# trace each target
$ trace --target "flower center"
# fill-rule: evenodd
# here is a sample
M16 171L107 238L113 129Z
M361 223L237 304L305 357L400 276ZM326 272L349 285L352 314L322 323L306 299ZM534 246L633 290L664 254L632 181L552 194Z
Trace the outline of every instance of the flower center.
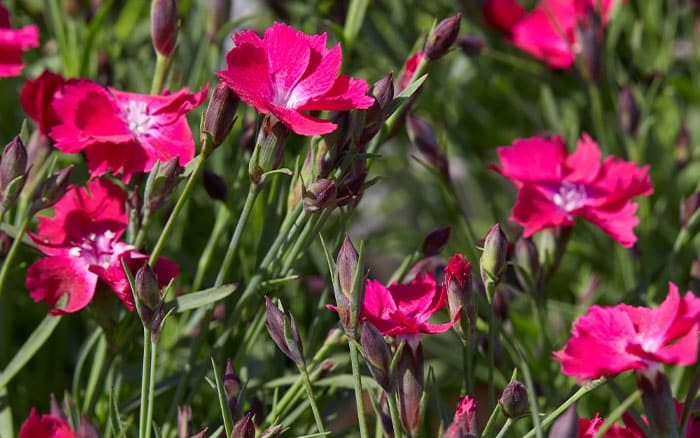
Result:
M155 123L156 118L148 114L148 108L145 102L140 102L131 100L123 107L125 114L124 118L128 125L129 130L136 136L140 136L146 134L152 127Z
M559 192L555 192L552 196L552 200L556 206L568 213L584 206L587 200L587 195L585 187L583 185L579 185L564 181L559 188Z
M115 232L108 230L99 235L91 233L80 241L74 242L68 254L73 257L80 257L87 265L99 265L106 269L111 265L114 254Z

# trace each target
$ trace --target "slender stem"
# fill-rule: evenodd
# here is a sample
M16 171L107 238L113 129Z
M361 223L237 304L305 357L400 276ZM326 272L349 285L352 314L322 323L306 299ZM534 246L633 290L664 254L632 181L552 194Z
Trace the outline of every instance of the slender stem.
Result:
M414 253L406 256L403 260L399 266L392 275L388 282L388 284L395 282L401 282L404 278L412 266L420 259L422 255L420 251L415 251Z
M150 222L151 214L149 208L144 212L144 216L137 233L133 243L136 248L141 248L144 242L146 235L146 230Z
M212 260L212 255L221 235L230 216L229 210L226 206L220 205L216 220L210 237L199 259L196 273L193 281L192 290L200 290L207 270Z
M497 404L493 410L487 422L487 423L482 432L482 438L490 438L495 431L496 423L497 425L498 420L502 415L501 405Z
M214 286L215 287L221 286L228 274L236 252L240 242L240 238L244 229L260 190L261 185L251 183L245 202L234 231L222 263L219 270Z
M195 166L168 220L160 235L158 240L151 253L149 261L149 265L153 267L161 253L165 244L168 239L177 218L184 205L188 199L192 191L199 176L204 168L204 163L209 154L208 151L208 136L202 147L202 151L197 159Z
M147 417L148 393L150 386L150 374L151 352L150 331L144 327L143 332L143 343L142 374L140 407L139 426L139 438L147 438L150 434L150 426L147 422Z
M325 430L317 404L314 395L313 390L307 369L304 365L297 366L303 378L303 381L312 412L316 423L317 428L320 433L325 433Z
M496 438L503 438L512 425L514 421L510 418L508 418L505 423L504 425L496 436Z
M359 363L359 354L355 344L351 341L348 342L350 352L352 372L354 379L354 385L357 413L361 438L369 438L365 416L362 384Z
M485 285L488 302L489 321L488 322L489 337L488 348L488 390L489 410L494 409L495 404L495 390L494 379L495 357L495 347L497 332L495 313L493 306L493 297L496 285L495 281L488 280Z
M394 438L399 438L403 436L398 408L396 398L396 394L395 390L392 394L387 394L387 401L389 406L394 436Z
M9 273L9 269L16 254L20 246L23 237L28 227L31 217L29 214L23 220L21 225L7 255L0 271L0 297L3 291L6 280Z
M150 438L152 427L153 411L155 392L155 387L156 375L155 377L157 362L157 342L149 334L151 349L151 353L150 362L147 400L146 429L146 438Z
M157 57L156 62L155 69L150 92L151 95L155 95L160 94L171 62L171 58L164 56L157 52Z

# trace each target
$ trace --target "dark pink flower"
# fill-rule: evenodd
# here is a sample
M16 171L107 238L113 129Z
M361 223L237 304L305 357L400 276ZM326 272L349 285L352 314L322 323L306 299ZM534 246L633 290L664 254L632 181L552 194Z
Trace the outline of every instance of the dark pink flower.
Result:
M88 182L87 188L73 186L59 202L54 204L54 217L39 216L38 232L30 235L39 249L47 256L37 261L29 268L25 284L35 302L43 301L50 306L55 306L61 295L68 294L68 301L63 309L53 309L49 312L55 315L75 312L90 304L100 281L116 293L129 309L133 311L133 301L126 277L121 266L121 258L125 259L133 273L147 261L148 256L135 251L134 247L118 240L128 226L125 209L126 193L116 185L105 180L98 179ZM178 267L168 259L161 257L156 264L159 286L164 286L177 275Z
M554 353L556 360L560 362L564 374L576 377L580 381L613 375L630 370L643 370L663 364L680 365L690 365L696 362L698 349L698 331L700 319L700 300L690 291L681 299L677 288L673 283L669 283L669 292L664 302L658 308L635 307L623 304L610 307L593 306L574 323L571 337L563 349Z
M79 435L72 430L66 421L58 417L46 414L40 416L36 413L36 409L32 408L29 416L22 425L18 437L21 438L79 438Z
M207 96L208 86L197 93L190 93L186 87L176 93L165 92L161 95L147 95L125 92L103 87L88 80L81 80L65 86L65 92L55 100L53 105L61 123L52 128L49 135L54 140L57 148L67 153L85 152L91 176L101 175L108 171L116 174L121 172L126 183L134 173L150 171L157 160L163 162L178 156L181 166L186 164L194 157L194 141L185 114L200 104Z
M579 430L577 438L593 438L605 421L605 420L596 413L593 419L583 418L579 419ZM638 428L633 429L615 424L604 433L603 438L645 438L645 436Z
M459 403L452 422L445 431L444 438L458 438L474 436L474 437L478 436L477 425L477 403L473 398L466 396L460 399Z
M592 13L601 17L603 25L606 25L615 0L541 0L537 7L525 15L511 26L512 39L514 44L522 50L543 61L554 68L569 68L575 61L576 56L582 49L577 33L577 26L589 18ZM602 8L602 14L598 9L598 3Z
M510 34L514 25L525 15L525 8L516 0L486 0L483 6L483 12L485 21L492 27L506 34Z
M414 76L418 66L423 59L424 55L424 51L420 51L407 59L401 72L396 82L396 88L395 93L397 94L404 90L409 84L412 80Z
M266 31L262 40L252 31L243 31L233 36L236 47L227 54L227 70L217 72L218 76L245 102L264 114L272 114L293 131L301 135L317 135L332 132L336 127L335 123L310 116L302 112L323 110L344 111L357 108L365 109L371 106L375 99L366 95L368 87L364 80L357 80L344 75L338 76L342 60L340 44L327 50L326 34L316 35L307 35L285 24L276 23Z
M0 78L20 75L23 67L22 56L25 51L31 48L39 47L38 29L36 25L25 26L19 29L12 29L7 8L0 1Z
M49 71L44 71L41 75L32 80L27 80L21 91L20 97L20 101L25 113L35 121L43 134L48 134L51 128L59 124L60 120L52 104L54 100L62 95L65 82L65 80L61 75L53 73Z
M648 174L649 166L638 167L635 163L629 162L610 156L601 164L601 154L597 144L584 132L574 153L569 154L561 137L556 136L549 139L540 137L515 140L511 146L497 148L502 166L494 168L512 181L519 190L517 199L510 220L524 226L524 238L547 228L574 226L574 216L581 217L595 224L625 247L630 247L637 241L632 229L640 222L636 216L637 204L631 201L632 197L654 193Z
M700 419L691 417L688 420L685 438L696 438L700 437ZM629 413L625 412L622 416L622 419L625 425L628 429L633 431L640 437L645 437L644 432ZM679 425L681 420L684 404L679 402L674 397L673 401L677 419ZM641 420L648 426L648 419L645 415L641 415Z
M392 283L388 288L378 281L369 279L367 282L362 317L368 320L383 334L388 336L405 335L424 333L441 333L449 329L459 318L459 311L452 321L442 324L431 324L427 322L431 316L445 305L447 299L446 292L442 287L436 287L435 277L430 271L424 275L418 274L412 282L408 284Z

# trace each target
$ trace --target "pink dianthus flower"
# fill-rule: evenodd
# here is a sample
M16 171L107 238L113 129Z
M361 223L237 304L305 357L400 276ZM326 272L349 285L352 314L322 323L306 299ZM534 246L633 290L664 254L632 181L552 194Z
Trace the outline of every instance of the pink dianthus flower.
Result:
M79 438L79 434L73 431L65 420L61 418L47 414L39 416L34 408L32 408L29 417L25 420L20 429L18 437L21 438Z
M478 436L477 423L477 402L472 398L468 396L464 396L460 400L452 422L445 431L444 438L451 438L474 437Z
M22 56L25 51L31 48L39 47L39 42L38 29L36 25L31 25L25 26L19 29L12 29L7 8L0 1L0 78L5 77L19 76L24 65L22 62Z

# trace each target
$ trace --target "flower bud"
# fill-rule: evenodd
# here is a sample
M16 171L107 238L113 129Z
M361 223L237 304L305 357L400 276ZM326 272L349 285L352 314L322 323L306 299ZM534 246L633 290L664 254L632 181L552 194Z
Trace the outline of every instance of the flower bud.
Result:
M637 385L641 393L641 396L646 415L649 421L651 436L668 437L675 436L679 436L676 412L670 386L668 379L661 369L655 368L649 368L645 370L639 370L636 372L637 380Z
M550 431L549 437L566 438L577 438L579 434L579 419L576 410L576 406L572 405L560 416L555 420Z
M475 34L469 34L462 36L458 37L457 44L465 55L470 56L476 56L480 54L484 47L484 43L483 39L479 36Z
M253 412L248 412L244 417L235 424L231 433L231 438L255 438L255 426L252 420Z
M188 406L182 406L184 407L177 406L177 438L190 438L192 433L191 415L191 408Z
M263 119L258 135L253 153L249 162L249 175L253 184L261 184L264 172L265 173L278 168L282 160L286 142L290 132L279 120L272 116L266 115Z
M520 238L516 243L514 256L516 268L516 275L521 286L525 290L537 290L537 286L540 278L540 269L539 256L534 242L529 238Z
M695 192L690 196L681 204L680 213L680 221L683 228L687 228L689 226L691 219L693 215L700 207L700 192Z
M461 18L461 14L458 13L441 21L430 34L425 46L425 55L430 61L439 59L446 54L457 38L459 31Z
M453 318L464 308L469 324L469 328L470 334L473 334L476 326L476 306L475 297L471 289L471 263L462 255L458 253L451 257L445 269L445 274L443 284L448 296L448 310L451 318ZM467 334L462 332L460 325L455 324L453 327L461 337Z
M399 411L401 422L410 435L414 437L419 425L421 416L420 412L424 378L423 373L424 362L421 341L416 342L408 341L400 353L397 368Z
M67 417L63 409L60 405L56 399L55 395L52 392L50 395L50 415L65 420L67 420Z
M226 182L218 175L215 172L205 169L203 173L203 185L205 190L212 199L227 203L228 189Z
M86 415L81 415L78 429L77 436L81 438L100 438L100 435L97 429L88 419Z
M25 184L27 177L26 167L27 165L27 152L19 136L17 136L4 148L0 162L0 185L2 204L0 207L2 211L11 208L22 190Z
M363 268L359 264L359 255L347 234L337 257L334 275L336 281L334 283L334 293L340 320L345 330L350 336L354 338L356 333L351 308L353 290L356 273ZM362 303L363 299L358 302Z
M496 283L505 266L507 255L507 239L499 224L495 224L490 229L485 239L483 251L481 258L481 277L484 285L490 282Z
M428 164L440 174L445 180L449 180L449 169L447 159L441 149L437 141L433 130L426 120L410 113L406 114L406 125L411 142L417 147Z
M372 86L371 93L374 97L375 101L372 106L365 111L365 118L363 130L360 136L359 144L367 144L381 129L388 115L390 107L394 97L394 86L392 78L393 76L390 71L386 76L378 81Z
M138 307L146 306L150 311L154 310L159 303L161 298L161 295L157 280L157 276L155 272L148 263L144 263L144 265L136 272L134 280L135 292L136 297L139 299L141 306ZM143 321L146 322L150 322L150 317Z
M452 422L448 427L444 434L443 438L475 438L478 436L477 421L477 401L468 396L464 396L460 400Z
M221 29L223 23L227 22L229 18L232 1L230 0L207 0L208 17L207 18L207 36L211 42L215 42L220 29Z
M329 179L319 178L310 185L308 189L304 190L303 200L304 204L304 209L308 212L317 212L329 208L333 208L336 203L336 197L337 189L334 181Z
M288 428L282 425L272 425L268 427L261 433L260 438L276 438L282 435Z
M637 131L640 119L640 111L633 94L630 86L625 86L620 90L617 101L618 107L617 112L620 126L622 127L623 132L629 136L636 136Z
M152 42L155 49L159 54L165 57L170 57L173 53L176 45L178 28L178 14L176 0L152 0L151 5L151 30Z
M579 20L576 30L577 36L581 50L580 54L584 68L584 72L588 80L596 82L600 74L601 61L602 57L603 31L602 24L600 21L600 16L594 11L589 9L587 14L584 18Z
M275 343L283 353L299 366L304 366L303 350L301 341L297 327L293 317L289 314L283 312L266 296L266 313L267 317L266 326L270 335Z
M32 202L30 210L31 215L43 209L51 207L62 198L68 189L73 166L71 165L51 175L48 179L43 182L35 193Z
M223 383L228 403L228 405L232 418L236 417L238 397L240 394L242 386L240 378L233 367L230 359L228 359L226 365L223 377Z
M362 348L366 361L372 375L379 385L388 393L392 393L392 379L390 365L391 367L392 356L391 352L381 332L373 325L369 321L365 321L362 325L361 336L361 342Z
M505 416L512 419L518 418L527 412L529 407L527 390L525 386L516 380L512 380L505 388L498 403L500 404Z
M221 144L229 133L235 120L235 115L240 99L229 87L222 83L220 83L214 90L209 102L205 115L203 129L203 133L209 134L212 139L212 146L215 148Z
M160 164L154 174L149 175L150 185L147 185L148 189L144 195L146 208L151 212L155 211L161 208L165 203L174 190L178 183L179 177L183 170L180 166L178 156L171 159Z
M436 229L427 235L422 244L422 252L425 258L440 254L439 253L447 243L451 234L451 226L447 226Z

